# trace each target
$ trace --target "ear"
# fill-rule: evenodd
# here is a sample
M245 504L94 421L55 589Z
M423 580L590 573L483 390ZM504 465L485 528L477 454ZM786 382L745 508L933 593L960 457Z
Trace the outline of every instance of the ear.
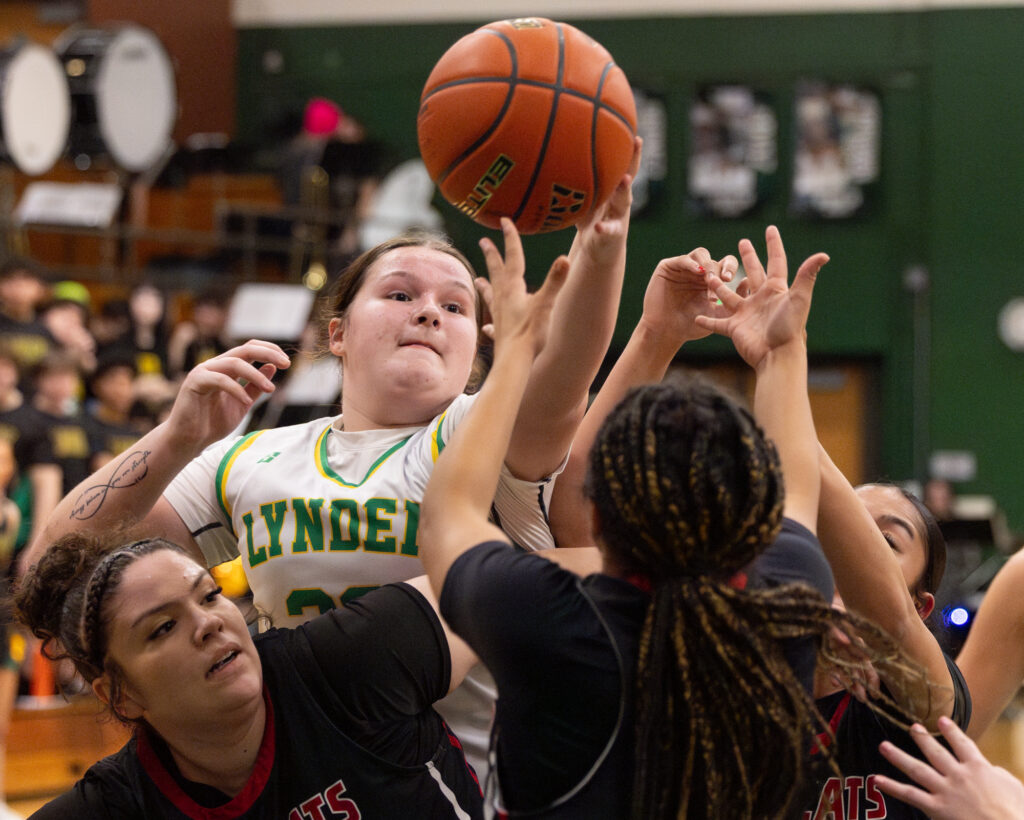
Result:
M915 607L922 620L927 619L934 609L935 603L934 594L927 592L916 592L913 597Z
M106 673L93 680L91 685L94 693L98 699L109 707L117 715L131 721L140 719L144 713L144 709L142 705L126 692L121 693L120 702L115 704L111 702L112 686L109 677Z
M329 348L332 354L340 358L344 352L344 344L343 342L345 322L343 317L335 317L330 320L328 328Z

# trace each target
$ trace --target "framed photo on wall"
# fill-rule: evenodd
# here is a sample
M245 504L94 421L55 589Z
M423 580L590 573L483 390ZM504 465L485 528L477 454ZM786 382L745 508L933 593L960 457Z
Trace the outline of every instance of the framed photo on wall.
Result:
M795 127L796 131L790 210L794 215L810 218L842 219L854 216L862 212L870 201L869 187L878 179L880 166L881 105L878 95L870 89L846 84L804 81L797 86L795 97Z
M723 84L700 88L690 108L690 144L687 191L689 204L701 214L717 217L739 217L750 212L763 201L770 189L777 169L777 118L767 95L745 85Z
M668 169L667 118L666 98L663 93L634 86L633 91L637 112L637 133L643 140L643 149L640 166L633 182L633 197L632 216L642 216L657 210L664 198L665 184Z

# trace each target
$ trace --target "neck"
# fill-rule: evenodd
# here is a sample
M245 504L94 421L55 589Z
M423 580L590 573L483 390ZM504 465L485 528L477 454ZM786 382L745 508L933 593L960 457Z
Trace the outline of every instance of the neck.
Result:
M121 413L111 406L101 404L96 407L95 412L96 419L112 424L126 424L128 420L128 413Z
M0 396L0 410L4 411L16 409L23 403L23 397L20 391L15 388L12 388Z
M181 773L187 780L211 786L233 797L242 791L252 773L265 731L267 712L265 699L261 696L258 703L241 714L222 716L215 720L203 720L200 724L191 726L176 726L167 731L158 730Z
M437 413L432 413L422 420L401 418L379 419L378 414L366 412L357 402L343 400L341 422L337 426L346 432L359 432L373 430L393 429L427 425Z
M54 400L46 396L37 394L33 400L33 405L38 409L51 415L60 416L65 415L65 407L62 400Z

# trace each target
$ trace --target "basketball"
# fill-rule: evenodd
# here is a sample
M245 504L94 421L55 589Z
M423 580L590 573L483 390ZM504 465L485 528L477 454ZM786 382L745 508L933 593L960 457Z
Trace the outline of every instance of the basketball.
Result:
M458 40L440 59L425 82L417 119L419 148L426 167L445 199L466 215L486 226L496 229L502 216L511 217L521 234L555 231L575 224L604 203L630 165L636 128L636 109L629 81L603 46L573 26L543 18L521 18L490 23Z

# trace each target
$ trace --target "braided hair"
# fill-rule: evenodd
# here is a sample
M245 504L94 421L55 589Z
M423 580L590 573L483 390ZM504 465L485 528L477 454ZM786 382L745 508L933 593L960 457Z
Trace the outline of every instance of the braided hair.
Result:
M808 765L812 735L825 729L812 701L784 658L781 642L801 636L822 636L831 626L860 620L834 610L811 588L795 585L759 590L738 590L728 581L770 545L780 530L783 510L783 482L778 455L748 412L709 384L697 381L685 386L654 385L633 390L607 418L591 451L585 491L598 510L601 545L606 555L621 571L650 578L653 591L640 637L637 665L633 817L640 819L786 816Z
M120 721L129 722L116 710L123 691L123 674L113 659L107 656L109 609L105 604L120 585L125 569L141 557L162 550L169 550L187 554L179 545L158 538L135 541L110 549L109 541L78 534L68 534L54 543L21 582L15 594L15 606L20 619L42 643L42 654L52 660L69 659L85 680L89 683L106 673L111 679L111 710Z

